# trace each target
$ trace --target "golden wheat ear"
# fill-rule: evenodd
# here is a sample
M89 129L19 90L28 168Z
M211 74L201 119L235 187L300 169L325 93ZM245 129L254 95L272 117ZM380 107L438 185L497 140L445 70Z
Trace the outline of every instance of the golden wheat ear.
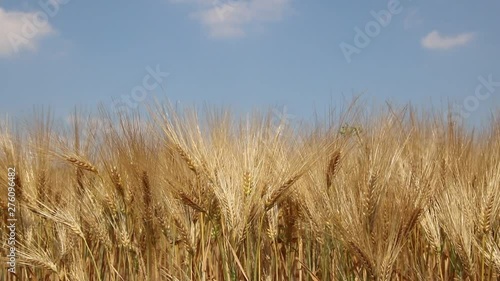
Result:
M59 155L60 157L69 163L77 168L84 170L89 171L93 173L98 174L98 171L96 167L87 160L80 156L67 154L63 154L65 155Z

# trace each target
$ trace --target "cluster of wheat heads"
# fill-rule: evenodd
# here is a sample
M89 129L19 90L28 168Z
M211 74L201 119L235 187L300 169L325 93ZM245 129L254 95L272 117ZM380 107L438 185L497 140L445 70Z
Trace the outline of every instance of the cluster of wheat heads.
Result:
M272 114L256 114L240 119L225 110L188 110L180 113L168 106L157 106L146 115L113 115L103 111L88 117L75 113L71 126L55 125L49 114L39 112L29 123L0 124L0 205L1 262L5 265L7 253L7 168L16 167L17 231L17 279L2 264L0 280L327 280L499 280L500 270L500 120L493 120L479 132L471 132L444 118L420 115L408 107L396 112L392 107L370 116L353 107L338 115L332 114L328 123L311 126L291 126L285 122L275 122Z

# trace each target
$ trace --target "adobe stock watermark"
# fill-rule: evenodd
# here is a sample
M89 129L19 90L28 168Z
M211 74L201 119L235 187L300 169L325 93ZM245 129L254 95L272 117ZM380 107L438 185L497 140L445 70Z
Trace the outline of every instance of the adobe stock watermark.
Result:
M8 272L16 274L17 244L16 222L17 224L16 213L17 204L16 199L16 167L8 167L7 170L7 185L8 189L7 206L7 224L6 228L8 229L7 244L11 247L8 247L7 261L8 267Z
M60 8L64 5L66 5L72 0L41 0L37 2L40 10L33 14L31 14L22 18L23 24L22 28L20 33L9 32L8 37L10 43L15 53L19 52L21 46L25 45L29 45L30 41L36 37L40 32L46 31L49 26L49 19L55 17L60 12Z
M455 104L452 109L451 116L453 121L458 122L466 119L470 117L473 112L477 111L480 105L480 102L484 101L490 98L492 94L496 92L496 89L500 87L500 80L494 81L492 76L494 75L490 74L486 77L480 76L477 78L479 82L475 88L474 94L468 96L463 100L462 104Z
M146 99L148 95L148 91L152 91L162 84L164 80L171 74L167 72L162 72L157 64L155 70L148 65L145 69L147 73L142 80L142 84L134 87L131 91L129 95L123 95L118 99L113 101L113 107L116 112L121 113L127 113L134 109L136 109L139 105L142 102Z
M272 110L272 124L275 130L281 130L283 126L289 126L296 119L295 115L288 113L288 109L286 105L284 105L284 106L280 108L274 107Z
M235 9L232 2L238 1L236 0L212 0L211 4L214 8L216 13L219 18L219 20L223 21L226 19L226 15Z
M354 29L355 35L354 33L353 44L347 43L344 41L339 44L339 46L347 62L347 63L351 63L353 54L360 54L362 50L369 46L373 38L377 37L381 32L383 28L387 27L391 22L393 16L400 14L403 10L403 6L399 0L389 0L387 4L387 9L383 9L377 12L373 10L370 13L374 20L369 21L365 25L363 30L357 26Z

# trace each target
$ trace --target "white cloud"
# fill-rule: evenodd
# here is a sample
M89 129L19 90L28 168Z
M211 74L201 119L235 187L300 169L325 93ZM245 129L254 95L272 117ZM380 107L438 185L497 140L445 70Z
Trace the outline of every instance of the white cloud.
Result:
M42 12L28 12L6 11L0 7L0 57L11 57L23 51L34 51L36 50L41 39L55 32L51 25L48 23L48 19L46 14Z
M193 3L198 7L197 11L192 13L191 17L201 23L208 31L210 36L218 38L239 37L244 36L248 27L252 24L257 24L267 22L278 21L282 19L289 6L291 0L197 0L171 0L172 2L181 3Z
M421 41L422 47L429 49L438 49L445 50L460 46L466 45L474 39L474 33L463 33L453 36L444 36L440 35L438 31L434 30L424 37Z

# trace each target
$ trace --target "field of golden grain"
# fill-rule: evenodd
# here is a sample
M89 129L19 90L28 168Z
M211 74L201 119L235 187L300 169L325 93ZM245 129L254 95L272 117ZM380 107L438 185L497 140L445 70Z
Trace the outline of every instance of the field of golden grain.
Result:
M479 130L472 131L446 117L408 107L389 107L369 115L355 104L340 112L332 111L325 122L303 125L274 122L271 112L256 113L242 119L222 109L186 110L181 112L167 105L151 107L148 114L117 115L102 110L90 116L76 113L68 127L56 125L49 113L38 111L29 121L0 124L0 154L1 280L96 280L100 281L189 280L312 280L499 280L500 273L500 119L492 119ZM16 251L15 275L8 272L9 236L8 185L15 185Z

